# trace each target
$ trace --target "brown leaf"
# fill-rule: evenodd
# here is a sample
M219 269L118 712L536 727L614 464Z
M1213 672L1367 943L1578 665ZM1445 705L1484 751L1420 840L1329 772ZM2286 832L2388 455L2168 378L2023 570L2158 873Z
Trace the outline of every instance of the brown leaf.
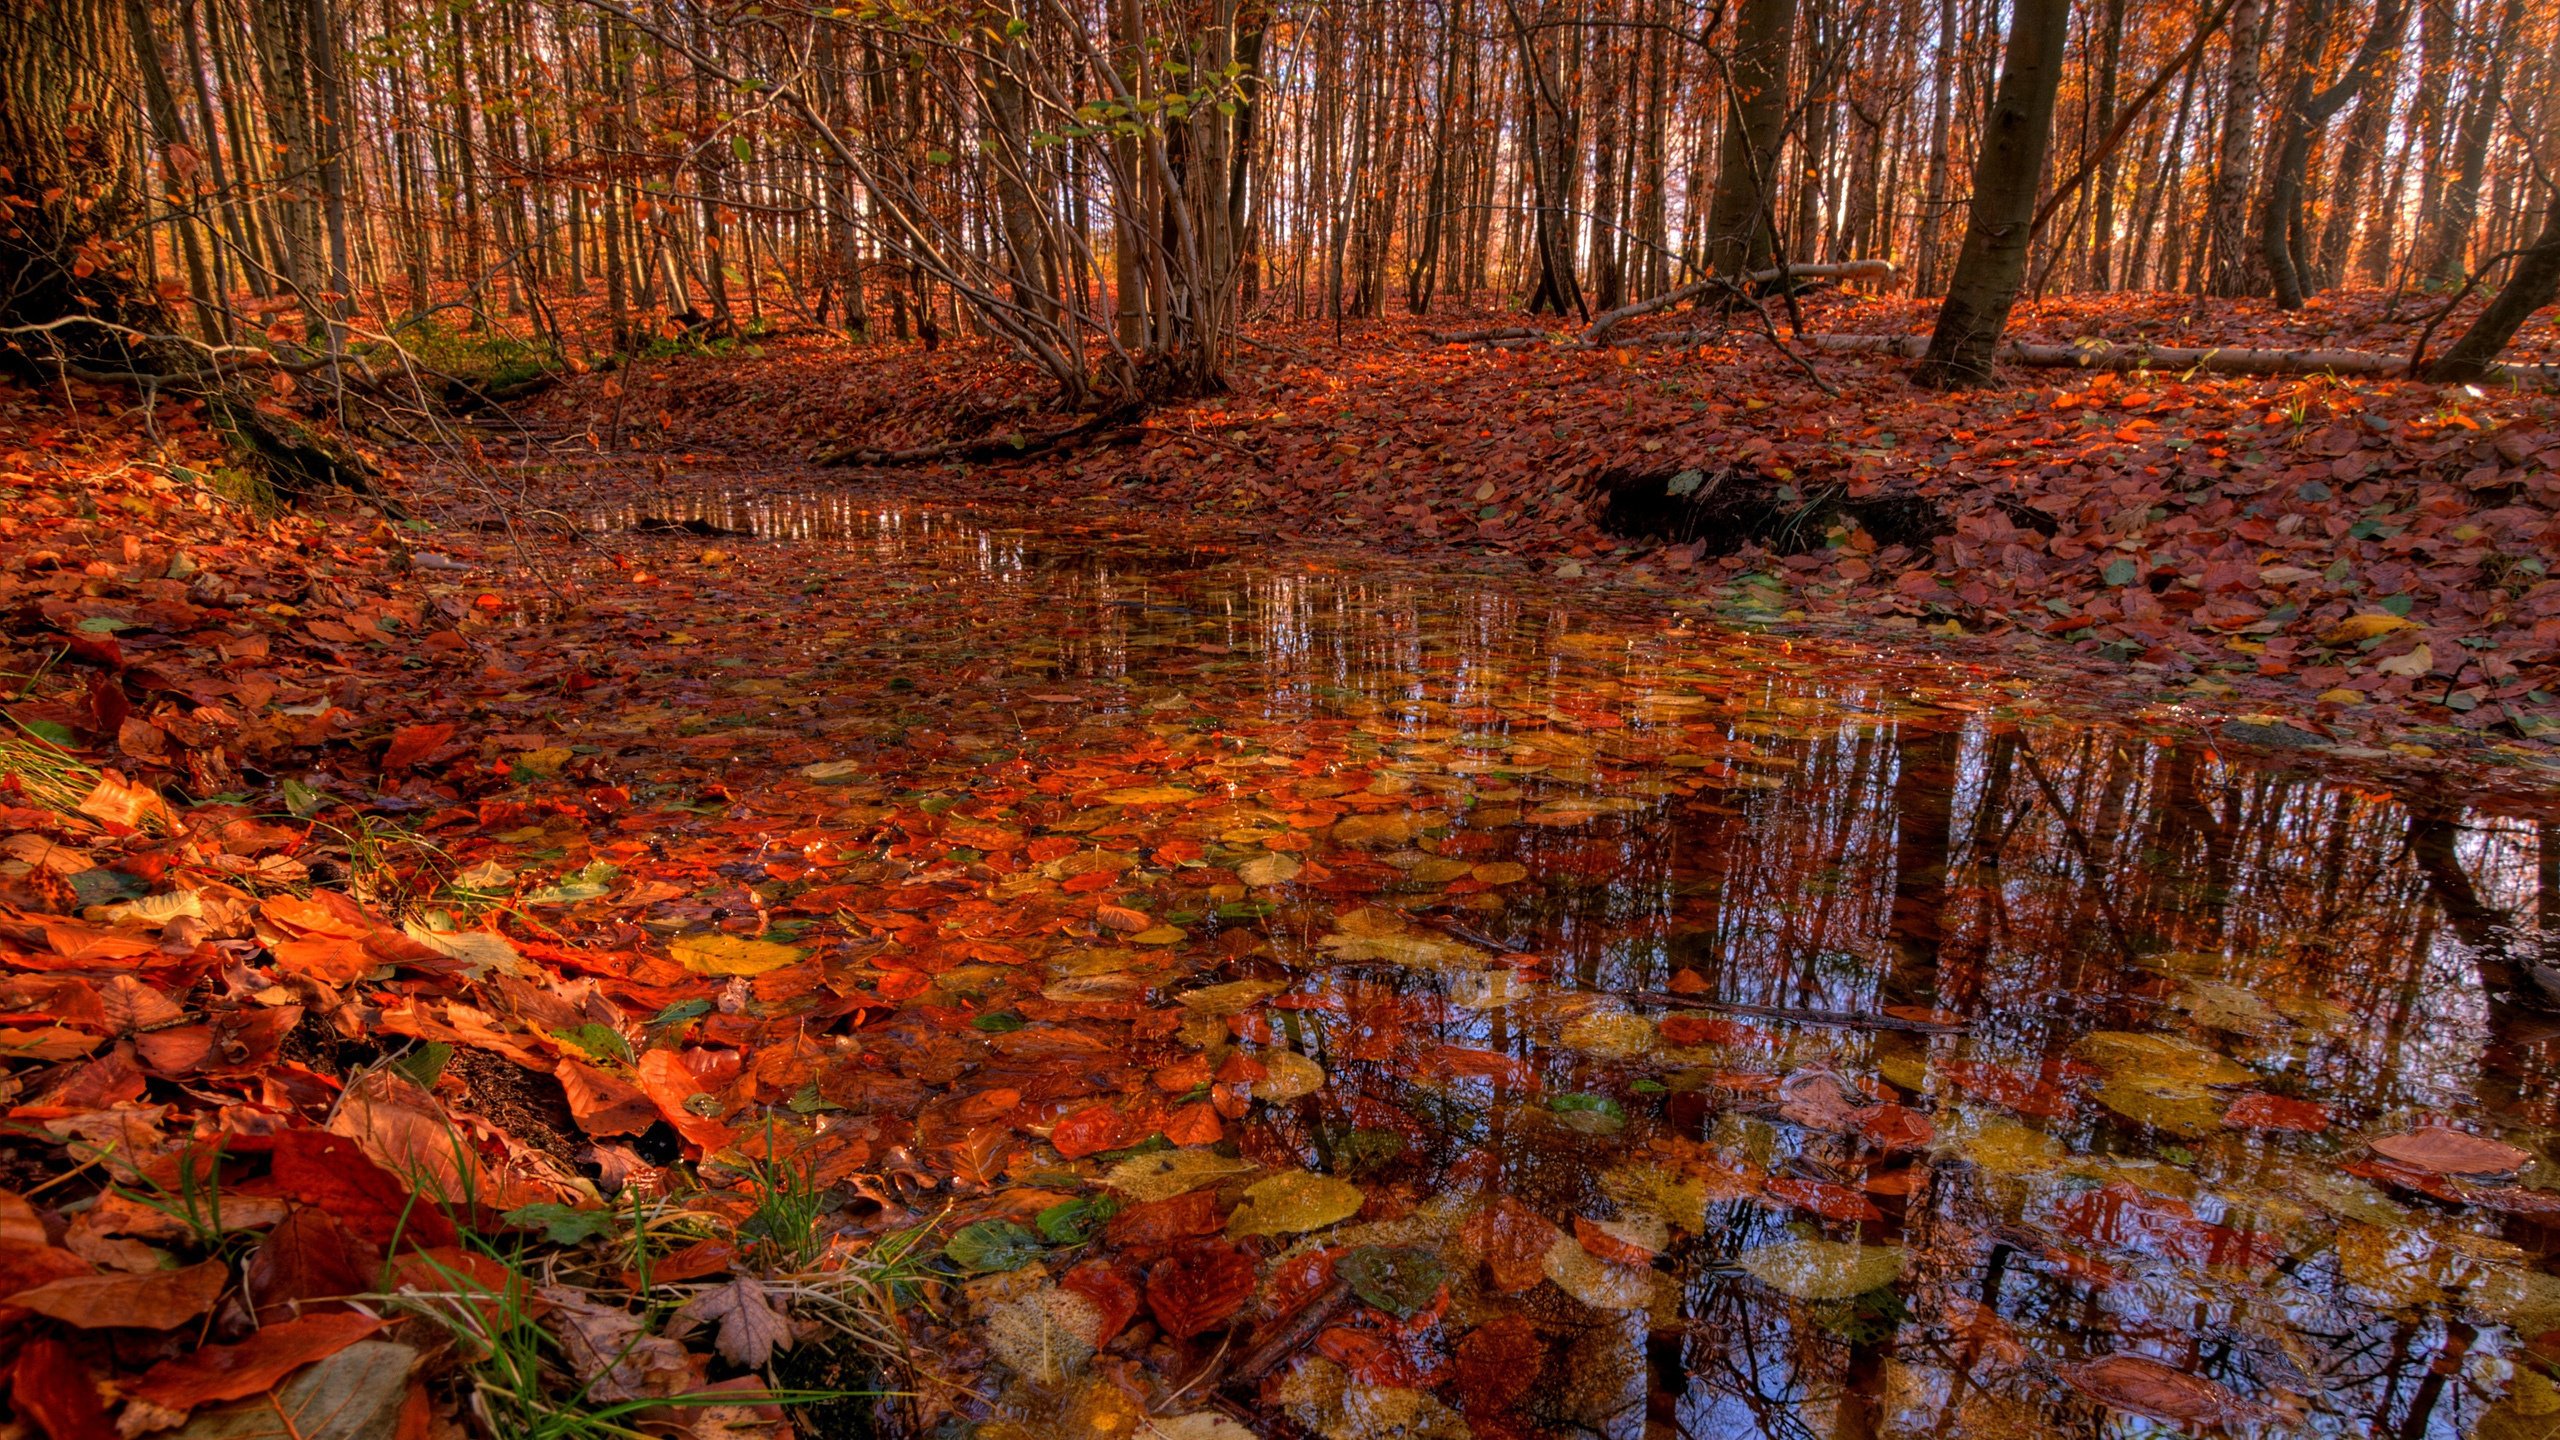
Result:
M1545 1278L1544 1258L1563 1232L1542 1214L1507 1196L1499 1196L1467 1220L1459 1232L1463 1243L1480 1255L1497 1292L1514 1293L1534 1287Z
M1454 1385L1462 1409L1472 1417L1491 1414L1509 1407L1536 1383L1547 1359L1548 1346L1532 1321L1516 1313L1504 1313L1470 1331L1458 1345L1454 1356Z
M2118 1353L2073 1366L2056 1367L2059 1374L2075 1388L2109 1406L2138 1415L2180 1424L2213 1425L2261 1418L2266 1408L2251 1403L2211 1380L2191 1375L2148 1357Z
M229 1280L229 1267L220 1260L209 1260L193 1266L144 1274L106 1274L64 1277L11 1295L7 1302L80 1328L110 1328L173 1329L203 1315L218 1299Z
M720 1355L734 1364L750 1368L763 1368L777 1349L788 1349L792 1338L789 1320L776 1308L761 1282L741 1275L722 1285L700 1293L677 1310L675 1318L676 1334L693 1325L716 1322L718 1329L715 1345Z
M381 1321L352 1311L310 1315L267 1326L239 1344L208 1346L158 1364L124 1389L129 1397L182 1413L204 1404L264 1393L297 1369L335 1353L381 1329Z
M2385 1137L2370 1142L2370 1148L2391 1161L2436 1173L2457 1176L2496 1176L2514 1173L2531 1160L2531 1155L2522 1149L2444 1125L2429 1125L2409 1133Z

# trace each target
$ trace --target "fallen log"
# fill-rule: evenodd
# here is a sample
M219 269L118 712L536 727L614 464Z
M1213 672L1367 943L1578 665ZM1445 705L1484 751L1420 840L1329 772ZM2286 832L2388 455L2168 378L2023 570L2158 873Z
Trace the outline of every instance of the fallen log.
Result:
M1532 327L1506 327L1461 331L1425 331L1426 338L1437 344L1494 343L1510 341L1539 340L1548 338L1550 332Z
M2023 366L2125 371L2143 369L2253 375L2316 374L2358 375L2379 378L2408 378L2408 360L2398 355L2371 351L2234 347L2173 347L2105 342L2057 344L2004 342L1994 356L1999 363ZM1916 359L1927 353L1927 336L1808 335L1800 343L1829 354L1883 354ZM2510 364L2489 367L2482 383L2560 391L2560 365Z
M1828 264L1781 266L1750 272L1738 282L1727 276L1710 277L1606 312L1594 318L1580 341L1586 347L1597 346L1620 323L1674 307L1709 293L1787 281L1890 279L1896 270L1890 260L1864 259Z

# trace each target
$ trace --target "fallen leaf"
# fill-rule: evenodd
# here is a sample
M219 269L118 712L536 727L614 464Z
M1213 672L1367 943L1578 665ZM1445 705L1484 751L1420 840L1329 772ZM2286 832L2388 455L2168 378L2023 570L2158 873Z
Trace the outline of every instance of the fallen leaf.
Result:
M324 1359L379 1331L382 1321L359 1313L342 1311L308 1315L268 1325L237 1344L208 1346L160 1363L123 1388L129 1397L182 1413L200 1406L266 1392L298 1368Z
M741 1275L724 1284L701 1292L678 1308L669 1331L680 1336L688 1327L717 1323L716 1349L730 1363L752 1369L763 1368L777 1350L789 1348L792 1342L791 1325L760 1281Z
M173 1329L197 1318L210 1309L229 1283L229 1267L217 1259L186 1267L139 1274L116 1273L65 1277L8 1296L6 1302L83 1329L108 1328Z

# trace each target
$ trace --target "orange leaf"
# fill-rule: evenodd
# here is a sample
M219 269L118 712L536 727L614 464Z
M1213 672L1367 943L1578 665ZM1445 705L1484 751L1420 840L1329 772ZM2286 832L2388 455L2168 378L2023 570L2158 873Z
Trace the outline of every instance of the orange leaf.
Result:
M1543 1259L1563 1232L1542 1214L1507 1196L1500 1196L1465 1222L1460 1239L1481 1256L1497 1292L1514 1293L1534 1287L1545 1278Z
M1868 1220L1881 1218L1881 1212L1859 1191L1843 1185L1795 1177L1782 1177L1768 1181L1762 1192L1783 1203L1836 1220Z
M185 1411L204 1404L262 1394L299 1367L323 1359L381 1329L381 1321L352 1311L310 1315L267 1326L239 1344L208 1346L158 1364L126 1388L127 1396L172 1410Z
M1051 1131L1050 1141L1062 1156L1073 1160L1112 1148L1120 1142L1122 1134L1122 1118L1117 1110L1106 1104L1088 1106L1058 1121Z
M229 1265L217 1259L184 1268L135 1274L117 1273L65 1277L7 1297L9 1303L83 1329L108 1328L173 1329L203 1315L217 1300L229 1281Z
M1224 1137L1224 1127L1217 1112L1209 1102L1201 1101L1178 1107L1166 1118L1160 1130L1167 1140L1178 1146L1215 1144Z

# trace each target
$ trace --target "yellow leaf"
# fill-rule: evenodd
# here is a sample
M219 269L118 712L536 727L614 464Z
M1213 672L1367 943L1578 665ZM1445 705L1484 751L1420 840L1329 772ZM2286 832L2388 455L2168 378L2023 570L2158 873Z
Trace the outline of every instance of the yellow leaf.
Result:
M1243 1202L1229 1218L1228 1231L1231 1235L1273 1235L1311 1231L1332 1225L1355 1215L1364 1203L1361 1190L1349 1182L1308 1172L1292 1172L1261 1181L1245 1189Z
M1196 792L1172 786L1143 786L1106 791L1102 798L1119 805L1176 803L1197 798Z
M681 936L670 945L670 952L675 959L699 974L737 976L759 975L802 960L806 952L802 948L777 942L721 933Z
M1242 862L1237 868L1238 877L1250 886L1269 886L1284 883L1294 877L1302 867L1298 859L1290 855L1274 852Z
M2321 635L2320 643L2332 646L2352 644L2405 629L2418 628L2418 623L2404 617L2375 612L2351 615Z

